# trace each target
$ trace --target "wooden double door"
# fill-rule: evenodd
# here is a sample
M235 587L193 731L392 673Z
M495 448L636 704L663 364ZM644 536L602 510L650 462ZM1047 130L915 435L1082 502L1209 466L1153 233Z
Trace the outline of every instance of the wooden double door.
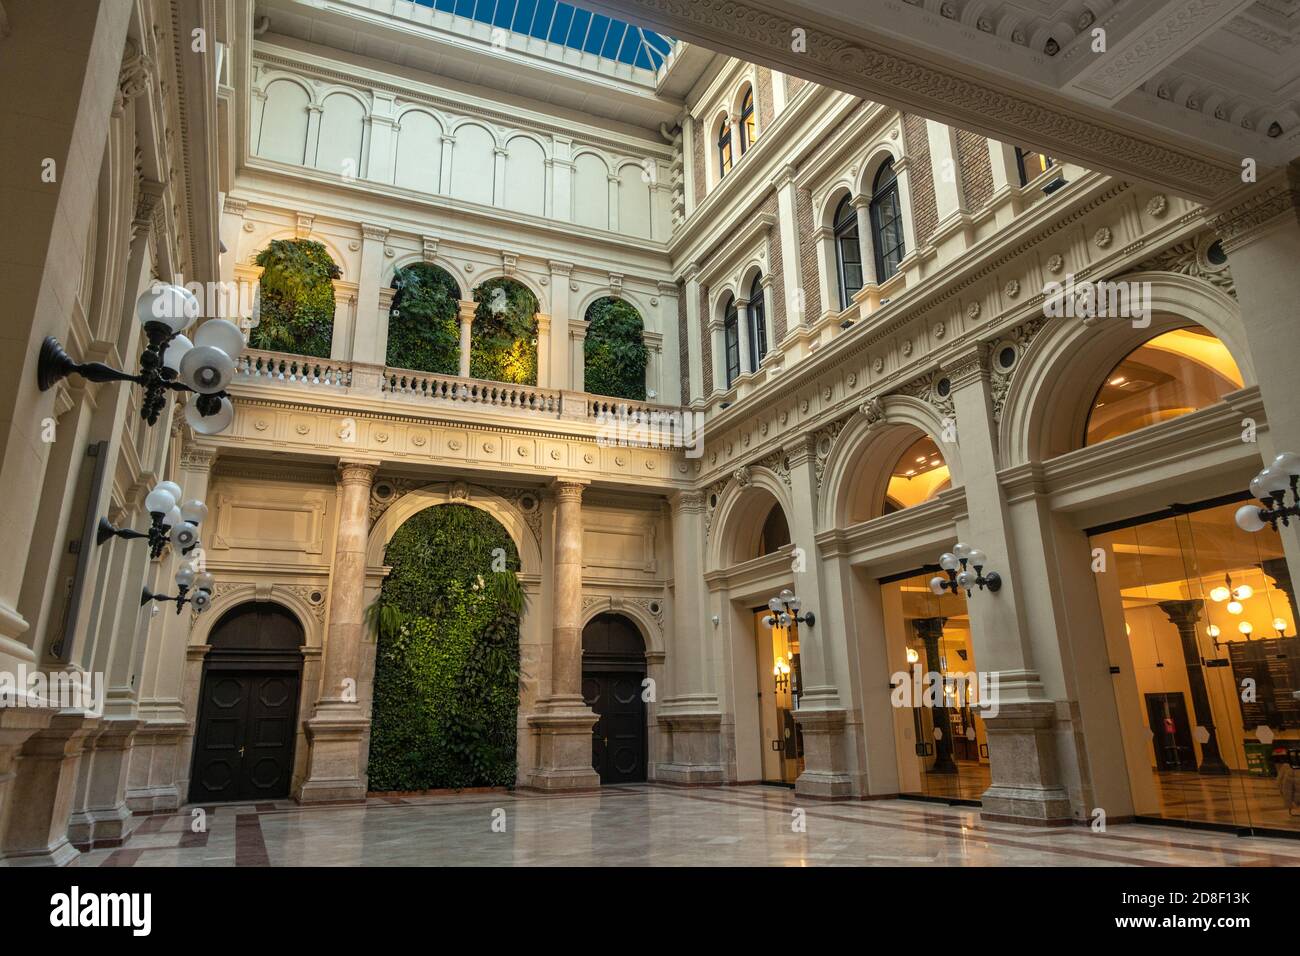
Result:
M646 671L644 644L635 625L625 617L613 613L598 615L583 630L583 698L599 718L592 732L592 765L599 775L602 785L641 782L647 780L647 710L644 698Z
M235 609L215 627L209 641L212 646L204 665L190 778L189 801L193 803L287 799L292 782L301 679L301 628L291 614L275 604L256 602Z

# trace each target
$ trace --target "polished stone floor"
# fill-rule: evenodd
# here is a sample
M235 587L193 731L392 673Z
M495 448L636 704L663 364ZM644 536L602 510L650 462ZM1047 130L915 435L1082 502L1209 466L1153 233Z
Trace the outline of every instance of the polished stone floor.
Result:
M83 866L559 865L600 866L683 865L842 865L1243 866L1300 865L1300 840L1238 837L1219 833L1129 824L1098 833L1084 827L1036 828L982 822L974 809L897 800L836 803L800 801L790 789L755 786L684 789L650 784L607 788L597 793L554 795L497 792L369 799L364 805L303 807L290 803L234 804L203 808L206 830L194 831L194 808L144 818L122 848L89 851L77 862Z

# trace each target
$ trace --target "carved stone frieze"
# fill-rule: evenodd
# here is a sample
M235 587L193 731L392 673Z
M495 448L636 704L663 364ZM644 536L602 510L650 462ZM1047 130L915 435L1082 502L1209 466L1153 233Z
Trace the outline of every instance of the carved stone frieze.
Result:
M929 404L940 412L941 417L949 418L955 416L955 407L950 393L945 396L941 396L938 391L938 382L946 377L945 373L938 371L933 371L907 382L897 390L902 393L919 399Z
M1235 285L1230 267L1226 260L1220 263L1212 262L1206 254L1215 241L1213 235L1206 235L1201 237L1174 244L1138 264L1133 271L1137 272L1152 271L1172 272L1192 276L1208 282L1236 298Z
M1002 413L1012 380L1019 365L1019 358L1046 323L1046 318L1040 315L1033 318L1012 329L1009 334L993 345L993 349L998 349L1000 345L1009 344L1016 349L1017 354L1010 369L1005 369L1000 366L995 355L990 365L990 389L992 401L992 413L995 421L1000 421Z

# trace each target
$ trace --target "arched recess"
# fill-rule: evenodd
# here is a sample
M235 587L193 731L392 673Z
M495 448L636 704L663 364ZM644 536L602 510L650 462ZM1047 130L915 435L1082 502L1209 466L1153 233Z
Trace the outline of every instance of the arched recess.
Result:
M1192 325L1201 325L1219 339L1229 351L1248 386L1256 380L1241 324L1239 304L1231 296L1200 278L1176 273L1147 272L1126 275L1114 281L1149 284L1151 324L1137 329L1128 319L1104 318L1091 321L1065 317L1052 319L1039 331L1014 368L999 426L999 467L1049 459L1080 446L1088 411L1106 375L1129 353L1156 335Z
M305 588L302 593L281 585L272 586L265 595L252 583L233 586L219 584L208 610L197 617L190 630L189 644L193 646L208 645L213 631L229 612L241 605L256 601L266 601L281 606L294 616L302 630L304 646L318 648L323 646L323 629L322 618L326 590L323 586L319 588ZM318 593L320 597L317 603L312 603L311 596Z
M582 622L583 628L600 614L614 613L627 618L634 623L639 631L647 654L663 653L667 649L660 626L648 609L640 605L615 597L601 597L589 606L584 608Z
M314 165L319 169L349 178L360 177L367 116L367 108L360 98L350 92L335 91L323 98L319 138Z
M471 342L469 369L471 377L520 385L536 385L538 375L539 299L529 287L513 277L499 277L480 282L471 295L476 303Z
M257 155L273 160L300 165L304 165L311 95L307 87L295 79L276 78L266 84L256 149Z
M441 161L441 137L443 129L437 118L428 111L414 108L404 111L398 118L394 182L396 186L414 189L427 193L437 193L440 187Z
M576 224L607 230L610 222L609 193L609 167L603 157L591 151L583 151L574 158L574 178L572 219Z
M639 163L628 162L621 165L618 170L618 230L621 234L649 238L652 234L652 192L644 167Z
M733 479L719 495L714 510L707 550L707 567L711 570L721 570L777 551L779 547L763 548L764 530L772 526L767 523L774 507L779 509L786 522L787 536L790 530L788 518L793 512L788 489L778 475L766 468L754 466L749 468L747 482L743 485Z
M388 321L385 363L389 366L448 375L458 375L460 350L459 287L454 276L441 267L417 260L396 271L391 282L394 293Z
M859 414L846 426L833 446L825 468L823 485L818 504L819 530L846 527L883 514L890 474L902 454L923 435L935 439L949 470L952 488L963 484L958 444L939 441L944 432L944 422L937 409L925 402L910 396L893 395L880 399L875 418Z
M532 137L520 134L513 137L507 142L506 149L504 193L502 205L513 210L539 216L545 213L545 148Z
M330 357L335 314L335 296L333 281L341 277L341 269L324 244L311 239L285 239L272 241L256 255L255 263L263 269L260 279L261 304L260 323L250 331L249 344L254 348L322 358Z
M494 151L497 144L491 132L484 126L474 123L464 123L454 128L455 141L453 146L451 180L449 194L456 198L491 206L494 199Z
M632 304L621 298L608 296L595 299L582 315L588 326L584 342L584 387L588 393L643 402L646 397L646 376L648 357L644 336L644 322L641 314Z
M521 512L504 498L484 487L459 483L432 484L405 494L388 507L371 529L366 545L366 566L373 569L382 568L385 549L398 528L412 515L439 504L459 503L480 509L491 515L505 528L519 553L522 575L541 575L542 557L539 543Z

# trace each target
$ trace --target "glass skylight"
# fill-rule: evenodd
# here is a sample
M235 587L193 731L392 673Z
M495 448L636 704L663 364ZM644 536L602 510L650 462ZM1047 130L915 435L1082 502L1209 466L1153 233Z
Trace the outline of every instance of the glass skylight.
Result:
M604 59L656 71L671 50L672 40L658 33L576 7L560 0L413 0L418 4L442 12L596 55Z

